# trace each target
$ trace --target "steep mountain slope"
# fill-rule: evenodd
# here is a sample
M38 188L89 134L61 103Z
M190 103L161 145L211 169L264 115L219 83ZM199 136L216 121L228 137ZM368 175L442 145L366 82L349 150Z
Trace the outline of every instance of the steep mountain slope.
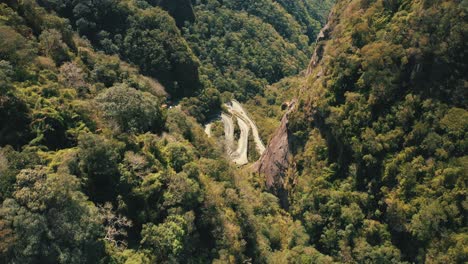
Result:
M37 2L48 11L53 11L64 18L69 19L73 28L77 30L79 34L89 39L94 46L109 54L116 54L125 60L138 66L143 73L159 79L173 96L184 96L192 94L201 87L198 69L200 64L183 38L170 15L159 8L155 8L145 1L124 1L114 0L92 1L61 1L42 0ZM158 3L172 10L171 5L167 5L165 1L158 1Z
M218 99L212 108L220 106L219 92L195 86L204 84L198 78L199 63L177 27L178 23L167 12L144 1L20 1L12 0L0 3L0 263L281 263L295 261L324 261L330 263L331 259L310 246L304 228L279 206L277 198L259 188L257 179L251 175L233 168L213 141L206 137L200 125L178 107L167 107L168 92L175 96L193 94L195 89ZM154 1L171 12L179 13L164 1Z
M467 159L467 134L468 130L466 58L467 8L465 1L368 1L355 0L337 2L309 68L308 86L299 92L297 110L288 115L289 120L287 133L294 136L290 147L289 173L268 175L269 171L261 170L268 179L275 179L273 192L289 194L288 200L291 214L302 221L316 248L342 262L361 263L395 263L401 261L424 263L463 263L467 261L468 234L466 229ZM272 156L262 158L275 165L276 159Z
M467 199L467 124L466 1L448 0L338 0L316 43L315 36L326 20L331 1L236 0L9 0L0 2L0 263L464 263L468 261ZM237 169L224 157L222 149L207 136L199 123L233 97L249 101L249 106L258 105L254 118L268 116L268 124L283 111L287 113L256 167L261 173L251 173L249 168ZM269 84L302 71L304 75L288 78L264 90ZM264 136L272 133L270 127L258 131ZM178 107L172 107L173 99L181 99Z
M300 4L286 4L270 0L254 1L199 1L181 0L173 1L159 0L133 1L113 0L91 1L40 0L36 1L48 11L70 20L72 28L91 41L94 47L111 55L118 55L124 60L137 66L144 74L158 79L172 96L177 99L189 96L195 96L183 102L184 110L203 122L215 110L220 108L220 92L230 92L223 97L233 97L243 100L262 92L266 84L275 82L286 76L294 75L304 68L309 56L313 38L323 22L323 15L327 13L333 1L315 1L307 0ZM175 25L173 19L159 8L166 10L175 20Z
M323 16L327 14L333 1L274 1L270 0L242 1L199 0L194 2L194 7L196 19L194 23L187 23L183 29L184 35L190 46L201 62L200 73L207 92L190 99L184 103L186 109L200 121L205 121L206 117L212 114L210 103L213 97L213 89L221 92L226 101L233 98L244 101L256 95L264 93L265 86L278 81L284 77L294 75L304 69L311 53L314 39L324 21Z

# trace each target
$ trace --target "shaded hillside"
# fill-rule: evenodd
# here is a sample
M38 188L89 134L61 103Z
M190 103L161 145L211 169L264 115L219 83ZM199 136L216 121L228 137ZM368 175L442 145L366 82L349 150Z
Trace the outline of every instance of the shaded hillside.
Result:
M142 73L159 79L165 86L168 92L177 97L194 94L196 90L201 88L198 69L199 63L180 33L173 19L168 13L157 7L153 7L144 1L124 1L114 0L92 1L58 1L42 0L38 3L49 11L55 11L60 16L70 20L72 27L81 35L89 39L94 46L108 54L116 54L125 60L139 67ZM166 6L166 0L159 4Z
M139 68L143 74L156 78L165 86L168 93L177 99L189 96L195 96L183 103L184 109L199 120L203 121L216 110L220 108L220 92L229 92L224 98L234 97L243 100L263 92L264 87L285 77L296 74L305 67L312 45L311 40L323 23L332 1L306 1L301 4L280 4L270 0L250 2L240 1L198 1L180 0L174 1L158 0L136 1L109 0L97 1L66 1L38 0L37 2L49 12L56 12L59 16L70 20L70 24L80 35L89 39L94 47L110 55L116 55Z
M276 82L285 77L295 75L305 68L313 49L315 36L325 22L326 17L333 1L274 1L270 0L252 1L237 1L199 0L194 2L194 7L196 19L194 23L187 23L183 34L194 52L201 61L200 74L206 88L215 89L223 93L223 97L228 99L233 97L243 102L258 94L263 95L266 86ZM186 109L201 121L211 114L209 104L210 96L198 96L184 103Z
M258 1L208 0L193 1L196 20L192 23L187 23L183 31L186 38L192 49L202 63L201 71L208 86L212 86L221 92L228 92L243 101L257 94L263 94L265 85L274 83L287 76L292 76L304 69L313 48L313 43L318 32L325 22L333 1L282 1L262 0Z
M168 11L175 20L178 26L181 27L187 22L191 23L195 21L195 15L192 4L191 0L149 0L148 2L154 5L161 6L164 10Z

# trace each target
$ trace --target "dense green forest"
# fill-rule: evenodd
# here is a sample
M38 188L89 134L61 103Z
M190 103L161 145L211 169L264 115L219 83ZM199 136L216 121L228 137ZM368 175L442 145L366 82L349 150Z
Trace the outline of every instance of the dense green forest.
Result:
M276 82L285 77L297 74L305 68L312 53L315 37L326 20L325 17L331 7L333 1L329 0L321 1L289 1L253 0L244 1L230 0L196 0L194 7L196 18L195 23L189 23L182 29L183 34L193 51L201 62L200 71L200 76L205 88L200 95L184 100L183 105L191 115L196 117L200 121L204 121L212 112L213 107L216 103L217 92L221 93L222 98L229 98L234 97L239 100L244 101L255 95L263 95L265 86Z
M467 193L468 169L467 54L467 2L463 0L63 0L8 0L0 2L0 263L412 263L464 263L468 262ZM221 110L223 103L234 98L244 103L257 123L261 137L267 141L287 116L288 164L278 175L265 175L253 170L251 165L237 167L226 158L219 143L206 135L201 124ZM271 187L265 182L268 176L279 180Z
M290 212L294 219L300 219L317 250L341 262L372 263L396 263L404 261L412 263L464 263L468 262L467 195L468 168L467 149L468 116L467 107L467 53L466 36L468 32L466 1L339 1L334 8L324 37L319 44L323 54L309 68L309 75L303 88L299 88L299 107L290 117L290 133L294 135L294 171L288 180L292 184L283 186L289 191Z

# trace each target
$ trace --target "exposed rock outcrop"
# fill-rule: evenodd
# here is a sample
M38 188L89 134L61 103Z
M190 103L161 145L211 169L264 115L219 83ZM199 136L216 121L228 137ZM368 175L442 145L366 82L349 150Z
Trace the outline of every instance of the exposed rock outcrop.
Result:
M282 117L281 124L274 134L261 158L254 164L254 170L260 174L265 176L267 189L279 197L282 207L287 209L288 205L287 192L284 187L285 182L285 178L287 171L290 166L290 162L292 157L291 152L292 140L292 136L288 127L288 114L295 109L296 104L296 100L293 100L289 105L288 112Z
M317 37L316 42L316 46L312 57L309 63L308 68L306 72L306 76L309 76L321 60L323 56L324 48L325 45L323 41L328 39L330 38L331 28L331 21L329 16L329 20L327 24L322 28Z
M254 170L264 177L267 190L276 195L280 200L281 206L286 209L288 208L288 203L287 176L289 170L293 164L293 135L288 126L290 113L296 109L297 99L293 99L288 106L288 110L282 118L279 128L276 130L265 151L258 161L254 165ZM330 20L322 29L317 37L315 50L308 67L306 74L307 77L312 73L322 59L324 51L325 41L330 39L332 28Z

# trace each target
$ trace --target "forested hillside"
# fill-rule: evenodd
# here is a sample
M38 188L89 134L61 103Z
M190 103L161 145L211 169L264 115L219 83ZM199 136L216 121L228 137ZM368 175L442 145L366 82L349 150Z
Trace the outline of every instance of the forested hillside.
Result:
M200 95L186 100L183 104L185 109L200 121L205 121L206 117L212 114L213 102L217 91L221 92L224 99L234 97L239 100L244 101L258 94L263 95L265 86L277 82L282 78L296 74L305 69L313 49L316 34L325 23L326 17L333 1L279 1L265 0L245 1L229 0L225 1L215 0L196 0L194 6L196 20L192 23L187 23L183 30L183 34L193 51L201 61L200 72L205 89Z
M229 90L210 80L204 68L209 68L207 60L194 50L199 43L191 40L195 28L203 23L201 3L194 7L186 1L125 1L55 1L11 0L0 3L0 263L276 263L283 263L289 259L318 260L332 260L310 246L304 228L279 207L277 198L257 187L262 183L250 174L237 169L225 159L218 145L206 137L200 125L179 107L167 107L171 100L192 96L206 105L197 105L186 99L184 107L211 111L221 108L220 91ZM247 44L248 36L263 34L283 48L286 42L273 27L239 9L225 7L225 12L233 16L224 19L232 24L239 23L250 24L250 35L239 35ZM274 72L270 69L252 73L252 77L261 84L256 89L261 90L263 85L300 70L300 65L294 69L266 80ZM290 54L301 54L304 64L306 54L292 44L288 44ZM243 56L261 54L266 45L252 50ZM204 34L204 41L222 33ZM234 63L239 54L231 54L227 59ZM280 49L275 51L277 56L289 56ZM241 88L234 88L233 93L243 94ZM219 40L218 47L226 45ZM220 75L226 72L216 68ZM238 63L239 68L248 66ZM266 27L269 31L260 33Z
M276 182L271 187L274 193L289 193L284 201L293 217L301 220L315 248L340 262L353 263L466 263L468 239L466 214L467 206L467 140L468 122L467 101L467 6L465 1L337 1L309 67L307 80L303 87L297 87L297 108L288 117L289 148L293 157L288 164L287 170L267 177L276 177Z
M321 17L312 18L319 15L319 7L312 6L312 1L281 1L277 2L268 0L254 1L230 1L197 1L195 8L196 22L188 26L186 36L194 51L203 63L202 72L213 85L222 91L228 91L234 94L238 99L246 99L250 96L263 92L264 84L270 84L280 80L281 78L295 74L304 69L311 54L312 44L324 21ZM332 1L324 1L321 5L322 10L328 10Z
M464 263L468 262L467 198L468 145L467 79L466 46L468 4L458 0L17 0L0 1L0 263L280 263ZM240 167L229 161L221 143L206 135L201 124L216 115L231 98L239 100L251 114L264 141L269 143L259 162Z
M90 41L93 47L110 55L117 55L124 60L137 66L143 74L156 78L162 83L173 98L178 99L188 96L195 96L183 102L184 109L200 121L204 121L211 114L220 107L219 92L230 92L223 97L229 98L233 96L240 100L245 100L250 96L262 93L265 86L275 82L284 77L293 75L304 69L311 54L315 36L325 21L325 17L333 1L300 1L296 2L264 0L260 1L220 1L216 0L202 1L179 0L175 1L129 1L115 0L89 1L41 0L37 3L48 12L52 12L70 21L71 28ZM32 27L36 27L38 21L34 21Z

